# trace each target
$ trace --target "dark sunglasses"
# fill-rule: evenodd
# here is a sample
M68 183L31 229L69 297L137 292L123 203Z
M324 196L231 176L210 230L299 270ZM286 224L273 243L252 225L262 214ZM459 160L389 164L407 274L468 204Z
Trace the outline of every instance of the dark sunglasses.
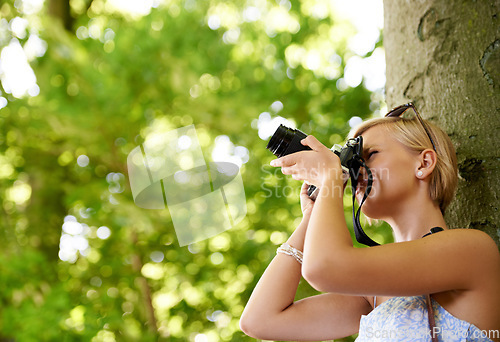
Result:
M434 141L431 136L430 131L428 127L422 118L419 114L413 103L409 103L397 107L388 112L385 116L386 117L400 117L409 110L411 109L420 123L424 129L432 145L435 152L437 152L436 147Z

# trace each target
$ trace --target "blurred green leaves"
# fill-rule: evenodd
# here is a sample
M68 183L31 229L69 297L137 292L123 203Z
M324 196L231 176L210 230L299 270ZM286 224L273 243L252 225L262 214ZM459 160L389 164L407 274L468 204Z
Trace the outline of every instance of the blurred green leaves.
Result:
M48 15L48 8L62 2L48 1L40 11L28 9L28 2L8 0L0 6L0 43L3 50L14 39L26 49L30 37L39 37L42 49L28 61L35 72L39 95L14 97L7 89L1 87L0 132L0 216L1 228L0 279L1 285L0 340L28 341L252 341L238 329L238 320L251 291L276 250L298 223L300 216L299 183L266 166L273 157L265 148L267 142L259 137L259 116L286 117L327 145L341 142L350 128L348 122L352 116L367 117L381 106L381 94L368 91L362 84L352 88L342 82L346 61L355 54L346 45L355 30L346 20L338 17L328 1L154 1L147 15L127 14L115 9L112 1L70 1L71 31L64 28L58 17ZM241 167L248 208L247 217L236 227L213 238L182 248L178 246L169 211L144 210L134 205L127 178L126 159L129 152L153 134L192 124L196 127L205 158L209 160L217 137L225 134L235 146L248 148L249 160ZM367 230L377 240L390 239L387 229ZM316 293L306 284L300 284L299 298ZM26 29L13 30L14 18L26 19ZM346 198L346 215L349 225L351 208Z

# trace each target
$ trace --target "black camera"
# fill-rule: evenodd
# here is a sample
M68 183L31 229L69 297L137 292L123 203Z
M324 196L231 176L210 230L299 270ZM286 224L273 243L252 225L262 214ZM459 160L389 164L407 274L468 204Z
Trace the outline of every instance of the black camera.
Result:
M373 177L362 156L363 150L363 139L361 135L357 137L349 139L344 146L334 145L331 150L339 157L343 171L351 178L353 219L353 227L355 235L357 241L368 246L376 246L380 245L367 236L363 230L360 223L360 215L361 207L367 198L371 190L373 182ZM299 130L289 128L281 124L268 142L267 148L278 158L292 153L312 149L306 146L299 142L308 136ZM365 192L357 211L355 211L355 196L358 179L361 167L366 169L367 183ZM310 185L307 192L311 199L315 200L319 191L315 186Z
M308 136L300 130L289 128L283 125L280 125L271 138L266 148L279 158L286 155L300 151L311 150L308 146L304 146L299 142ZM344 172L357 180L360 168L364 163L362 158L363 146L363 141L361 136L355 138L349 139L343 147L339 145L334 145L331 150L340 158L341 163ZM311 184L308 189L308 194L312 199L316 198L318 189Z

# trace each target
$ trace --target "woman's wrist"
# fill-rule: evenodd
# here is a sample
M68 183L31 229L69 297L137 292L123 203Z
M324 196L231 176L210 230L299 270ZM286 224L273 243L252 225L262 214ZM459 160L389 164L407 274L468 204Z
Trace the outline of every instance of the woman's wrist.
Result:
M292 246L287 243L283 243L277 250L277 254L284 254L293 257L300 264L302 264L303 260L303 254L302 250L300 250Z
M326 195L330 197L333 196L342 196L344 192L345 186L344 177L341 171L337 172L333 171L324 177L320 186L320 191L317 197Z
M312 206L307 208L302 212L302 218L301 222L305 222L304 221L307 223L309 221L312 214L313 207Z
M286 243L300 250L303 250L304 246L304 242L306 234L307 226L309 223L309 218L307 218L303 217L300 223L297 227L293 233L288 239Z

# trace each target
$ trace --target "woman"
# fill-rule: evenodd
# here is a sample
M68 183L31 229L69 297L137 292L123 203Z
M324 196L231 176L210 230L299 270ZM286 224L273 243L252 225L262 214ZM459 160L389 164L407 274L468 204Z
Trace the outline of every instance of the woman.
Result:
M271 162L272 166L281 167L283 173L304 181L301 193L303 219L285 245L281 246L257 285L241 317L240 326L247 335L266 340L331 340L359 333L358 341L431 341L431 335L441 341L500 341L500 256L497 246L487 234L476 230L447 228L443 214L453 196L457 181L456 155L450 140L442 130L420 118L413 105L409 104L394 109L383 118L370 120L357 127L352 136L363 136L365 161L373 175L373 187L362 208L366 216L387 221L392 228L396 243L367 248L354 248L345 220L343 205L344 182L339 158L311 135L301 142L312 149L287 155ZM316 289L325 293L294 302L297 286L302 276ZM366 176L361 175L356 192L359 203L367 187ZM321 188L314 203L306 194L308 183ZM443 231L425 236L434 227L441 227ZM400 118L402 112L413 113L412 119ZM426 294L430 295L431 315L426 305Z

